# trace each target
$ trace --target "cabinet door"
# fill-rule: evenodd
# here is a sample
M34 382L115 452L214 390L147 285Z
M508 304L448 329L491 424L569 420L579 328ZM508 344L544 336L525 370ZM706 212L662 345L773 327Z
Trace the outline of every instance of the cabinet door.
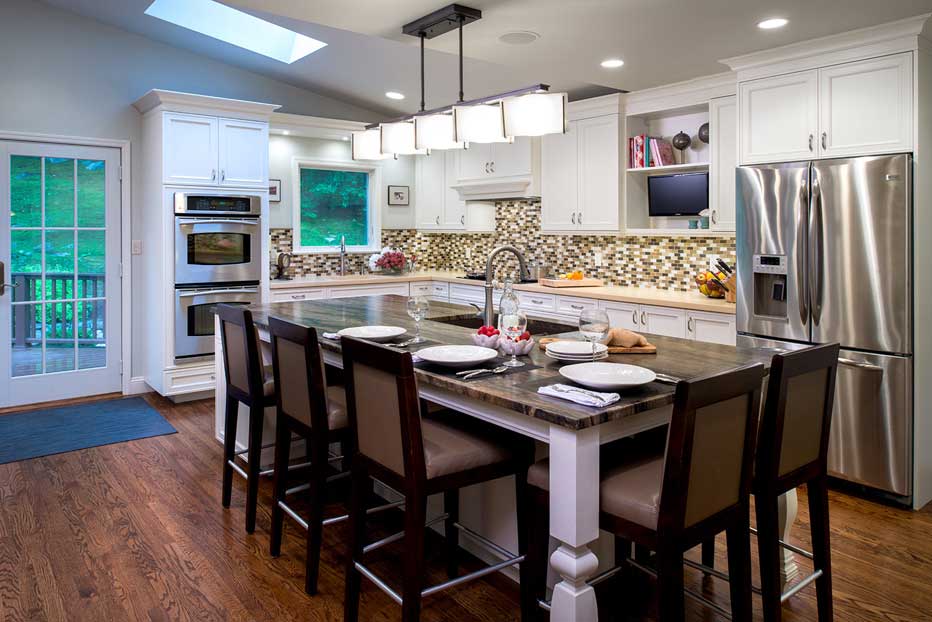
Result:
M273 303L282 302L290 302L310 300L318 300L326 298L326 290L322 288L313 288L311 289L288 289L272 290L271 295L271 300Z
M219 119L219 182L221 186L235 187L268 188L268 157L269 151L268 124L263 122L229 119Z
M366 296L375 296L390 295L409 296L410 291L408 282L399 284L377 285L351 286L343 286L330 288L329 293L329 299Z
M451 185L455 184L457 180L458 154L456 151L446 151L437 153L442 160L444 169L443 176L444 181L442 198L443 208L441 220L442 228L456 230L464 230L466 226L466 202L461 200L458 191L451 189Z
M687 315L687 337L698 341L730 345L736 345L736 323L734 315L722 313L712 313L689 311Z
M612 302L602 301L599 306L605 310L609 317L611 326L631 330L639 330L639 316L640 310L637 304L620 302Z
M818 97L818 72L815 70L739 83L740 161L743 164L803 160L817 155Z
M532 172L532 137L516 137L513 143L491 143L490 162L490 172L492 177L497 178L523 176L530 176Z
M415 196L416 228L422 230L440 229L443 215L444 187L444 151L436 151L430 156L418 156L415 161Z
M170 184L216 185L218 181L218 118L175 113L163 113L163 182Z
M619 188L622 165L619 146L619 120L617 114L577 121L578 139L578 206L577 221L580 229L591 231L615 231L619 229Z
M735 231L735 187L737 159L737 105L735 96L729 96L710 100L710 155L711 159L710 172L710 194L711 206L710 228L714 230Z
M489 165L491 161L491 146L488 144L471 143L468 149L462 150L458 157L459 165L459 172L457 177L459 181L467 180L486 179L490 174Z
M639 329L647 333L673 337L685 338L687 334L686 327L687 314L685 310L647 305L640 305L639 324Z
M542 137L541 154L541 229L545 231L551 230L564 231L577 228L575 216L578 210L578 176L577 121L571 121L565 134L553 134Z
M820 114L820 149L822 157L837 157L908 151L912 150L913 120L913 93L912 53L904 53L871 60L844 64L820 70L819 78Z

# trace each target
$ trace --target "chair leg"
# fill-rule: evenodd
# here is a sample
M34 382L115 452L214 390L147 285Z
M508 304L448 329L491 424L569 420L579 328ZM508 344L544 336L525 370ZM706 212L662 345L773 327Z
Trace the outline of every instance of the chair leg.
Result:
M370 485L366 470L355 465L352 469L352 477L349 508L349 523L350 535L349 550L346 557L347 561L346 570L344 606L344 622L357 622L358 618L361 581L361 575L355 568L356 561L362 561L365 531L366 513L365 505Z
M402 622L416 622L420 620L421 600L421 594L425 581L425 533L426 511L426 497L422 495L418 498L414 495L408 494L406 498L404 529L404 544L405 548L404 559Z
M231 500L233 469L229 462L235 460L235 448L239 401L228 395L226 398L224 432L224 459L222 475L222 506L226 508L230 508Z
M755 504L757 521L759 558L761 579L761 593L763 618L765 622L781 622L781 582L779 573L780 561L780 554L777 495L757 494L755 498Z
M820 622L830 622L833 618L833 610L831 576L830 541L828 495L826 478L822 476L809 482L807 486L808 500L810 512L811 534L813 549L813 560L815 569L822 570L822 576L816 580L818 618Z
M712 569L715 565L715 538L711 538L703 542L701 546L701 564Z
M276 557L280 555L284 520L284 510L279 506L279 502L285 500L285 492L287 488L288 476L288 465L290 460L291 432L286 424L284 416L278 415L276 425L276 441L274 453L274 477L271 521L270 544L270 555Z
M448 516L444 524L444 528L446 547L447 570L448 578L453 579L458 575L459 565L459 531L455 525L459 520L459 489L444 491L444 511Z
M752 616L751 573L751 563L749 517L746 510L744 516L737 525L727 529L727 541L728 567L731 601L732 618L733 622L751 622Z
M657 552L658 594L658 622L684 622L685 614L683 552L674 542L674 547L663 543Z
M253 533L255 529L259 485L261 466L262 433L264 414L264 408L261 405L250 407L249 424L248 471L245 524L247 533Z
M326 460L326 446L321 451L313 452L312 463L310 470L310 494L311 498L306 546L306 571L305 590L308 595L315 595L317 590L322 541L323 517L326 500L326 483L328 464Z

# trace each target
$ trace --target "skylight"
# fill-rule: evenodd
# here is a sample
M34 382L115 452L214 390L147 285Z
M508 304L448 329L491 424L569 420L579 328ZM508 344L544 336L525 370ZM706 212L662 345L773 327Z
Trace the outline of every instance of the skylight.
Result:
M285 63L290 64L326 46L325 43L298 33L212 0L154 0L145 12L146 14Z

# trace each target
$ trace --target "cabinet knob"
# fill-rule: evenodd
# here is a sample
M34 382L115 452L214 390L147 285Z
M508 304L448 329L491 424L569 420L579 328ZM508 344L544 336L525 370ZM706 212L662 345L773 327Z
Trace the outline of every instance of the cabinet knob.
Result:
M821 137L821 143L822 149L827 149L827 134L826 132L822 132Z
M814 151L813 150L813 140L814 136L810 133L808 137L808 147L810 152Z

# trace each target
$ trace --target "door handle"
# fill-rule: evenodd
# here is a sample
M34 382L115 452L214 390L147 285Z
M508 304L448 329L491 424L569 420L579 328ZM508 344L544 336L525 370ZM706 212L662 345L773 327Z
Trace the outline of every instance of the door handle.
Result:
M640 323L642 326L646 326L646 317L645 312L642 311L641 314L641 321Z
M570 307L575 310L583 310L585 307L583 305L571 304Z
M577 213L573 212L571 217L571 221L575 226L576 222L576 214Z
M687 321L687 331L689 332L693 332L693 321L694 321L692 317L689 317Z
M216 169L212 169L211 180L212 181L216 181L216 177L217 173Z
M827 149L827 134L826 132L822 132L821 137L821 145L822 149Z
M577 221L579 225L582 225L582 214L580 211L578 214Z
M493 160L490 164L491 173L494 173L495 171L494 165L495 165L494 161Z
M435 220L436 223L439 227L440 223L440 218L438 215Z
M5 266L4 262L0 262L0 297L5 293L6 288L16 288L20 285L17 283L4 283L5 279Z
M637 310L632 311L632 321L634 325L638 325L638 317Z
M485 170L485 171L488 175L490 172L490 163L488 162L486 162L484 166Z
M857 361L839 356L838 361L840 364L868 371L881 373L885 370L881 367L870 363Z
M810 133L808 137L808 148L811 153L813 150L813 143L814 135Z
M175 219L178 225L190 225L227 224L233 224L252 227L259 227L259 220L255 219L209 218L184 218L180 217Z
M807 225L811 211L809 206L810 202L808 183L804 182L800 189L800 213L797 219L797 229L796 236L798 248L802 249L802 257L797 257L796 270L796 286L800 319L804 326L808 326L809 320L809 287L807 271L805 269L808 253L808 243L803 244L803 240L807 238Z
M823 292L823 260L822 237L823 233L822 218L822 207L821 188L814 170L814 175L812 183L813 207L810 214L808 255L809 269L809 297L813 324L817 326L821 319Z
M462 215L461 218L461 225L465 225L465 215Z
M711 213L711 221L713 224L717 224L717 210L713 209Z
M221 181L224 181L225 179L225 170L222 169L221 172Z

